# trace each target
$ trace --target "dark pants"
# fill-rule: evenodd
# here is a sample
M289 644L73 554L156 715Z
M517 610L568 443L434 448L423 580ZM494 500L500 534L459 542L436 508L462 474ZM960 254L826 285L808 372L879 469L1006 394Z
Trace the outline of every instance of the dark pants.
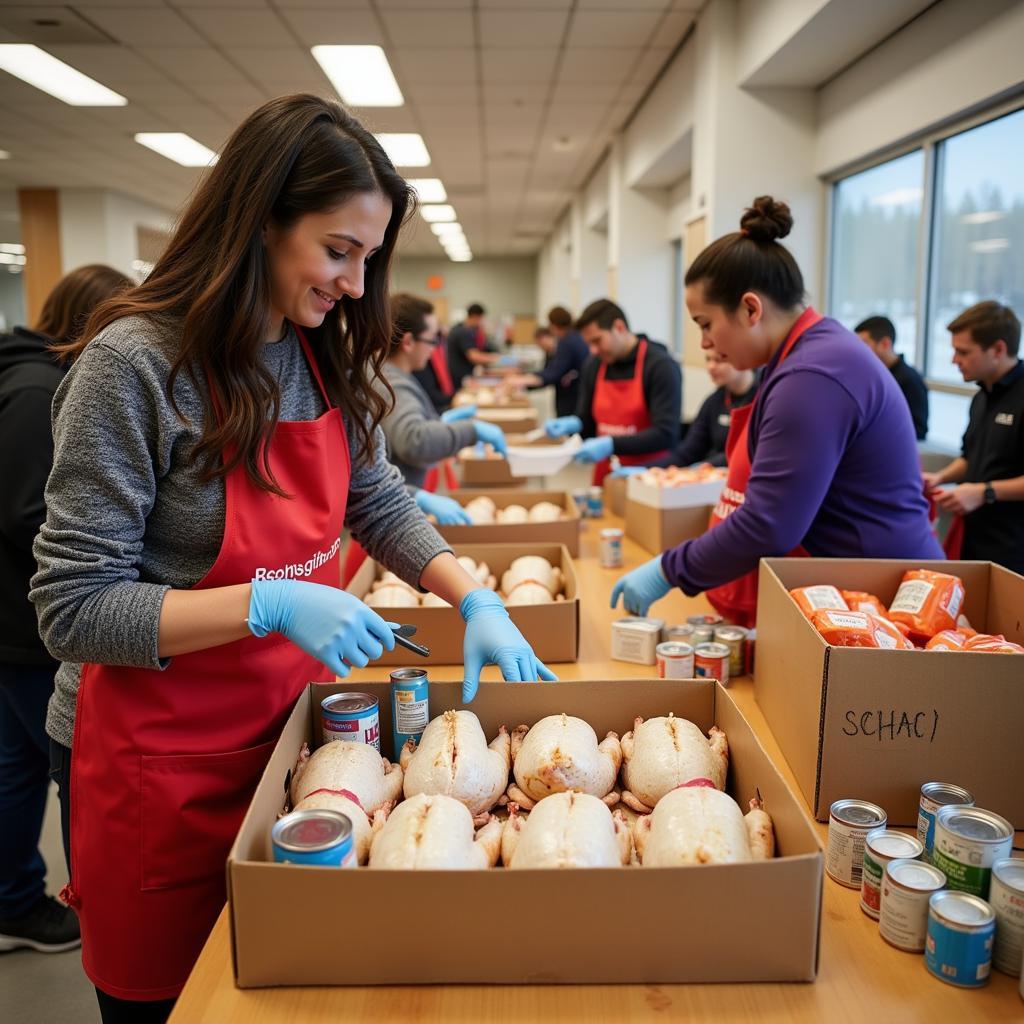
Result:
M119 999L97 989L96 993L103 1024L163 1024L171 1013L176 1000L138 1001ZM57 782L61 809L61 816L66 858L70 861L70 794L71 750L51 739L50 750L51 777Z
M54 668L0 662L0 837L0 919L19 918L45 895L46 866L38 847L48 790L49 742L45 729L47 703L54 687Z

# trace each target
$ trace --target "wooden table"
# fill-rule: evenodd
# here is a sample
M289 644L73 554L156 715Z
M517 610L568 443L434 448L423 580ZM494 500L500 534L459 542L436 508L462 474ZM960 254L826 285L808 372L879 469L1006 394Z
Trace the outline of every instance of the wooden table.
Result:
M440 1021L571 1022L709 1019L720 1021L871 1021L875 1024L917 1021L1024 1021L1024 1005L1017 993L1018 980L993 970L991 982L983 989L968 992L943 983L926 973L923 957L893 949L878 936L877 924L861 912L858 894L825 877L819 975L814 984L538 986L428 986L238 989L233 981L227 911L221 914L173 1014L172 1024L243 1022L250 1024L311 1024L318 1022ZM554 667L564 680L653 676L653 668L610 661L610 623L622 613L609 609L606 596L620 573L647 560L651 555L628 540L624 542L624 569L603 570L597 561L599 527L622 523L610 515L603 522L587 521L576 566L582 596L580 657L578 662ZM736 679L729 689L767 750L801 801L800 791L753 697L752 679ZM678 590L657 604L654 613L670 622L685 621L686 615L708 609L705 599L686 599ZM394 956L415 956L415 932L409 932L407 944L396 934ZM430 667L432 679L460 679L461 665ZM353 671L352 680L380 678L380 670ZM610 908L610 915L628 912L628 908ZM824 845L827 826L817 825ZM494 668L484 678L497 679Z

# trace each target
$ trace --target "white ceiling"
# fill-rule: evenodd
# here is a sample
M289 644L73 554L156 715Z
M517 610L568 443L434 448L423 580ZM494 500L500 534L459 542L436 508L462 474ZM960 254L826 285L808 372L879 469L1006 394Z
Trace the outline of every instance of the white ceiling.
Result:
M534 252L573 191L583 183L616 130L625 122L692 23L703 0L81 0L62 6L28 0L0 0L0 42L32 42L129 99L121 108L72 108L0 71L0 147L13 156L0 164L0 182L10 186L110 188L176 210L194 185L198 175L136 145L131 136L138 131L184 131L216 150L239 121L267 98L299 90L334 96L333 89L308 51L313 44L372 43L383 45L407 102L400 108L357 111L374 131L421 131L432 157L431 167L406 171L409 177L441 177L476 255ZM406 252L441 254L437 241L419 217L405 244Z

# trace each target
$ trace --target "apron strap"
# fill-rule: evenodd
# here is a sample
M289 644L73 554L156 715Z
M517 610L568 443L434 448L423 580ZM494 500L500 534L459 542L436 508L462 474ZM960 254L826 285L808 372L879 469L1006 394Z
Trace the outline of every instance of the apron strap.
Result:
M314 378L324 400L325 406L329 409L333 407L326 390L317 361L314 356L305 334L301 328L293 324L293 327L298 337L311 372Z

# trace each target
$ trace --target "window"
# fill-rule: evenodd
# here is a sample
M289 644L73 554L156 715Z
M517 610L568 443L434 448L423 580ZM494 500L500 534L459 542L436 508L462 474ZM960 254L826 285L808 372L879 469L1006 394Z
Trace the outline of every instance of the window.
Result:
M1019 316L1024 315L1024 109L943 140L938 146L933 237L933 260L929 301L928 378L960 385L962 377L951 363L950 337L945 325L964 309L980 301L994 299L1012 307Z
M851 329L870 315L888 315L896 329L896 349L910 362L915 362L918 308L919 244L924 191L924 152L918 150L840 181L835 188L830 303L832 315Z

